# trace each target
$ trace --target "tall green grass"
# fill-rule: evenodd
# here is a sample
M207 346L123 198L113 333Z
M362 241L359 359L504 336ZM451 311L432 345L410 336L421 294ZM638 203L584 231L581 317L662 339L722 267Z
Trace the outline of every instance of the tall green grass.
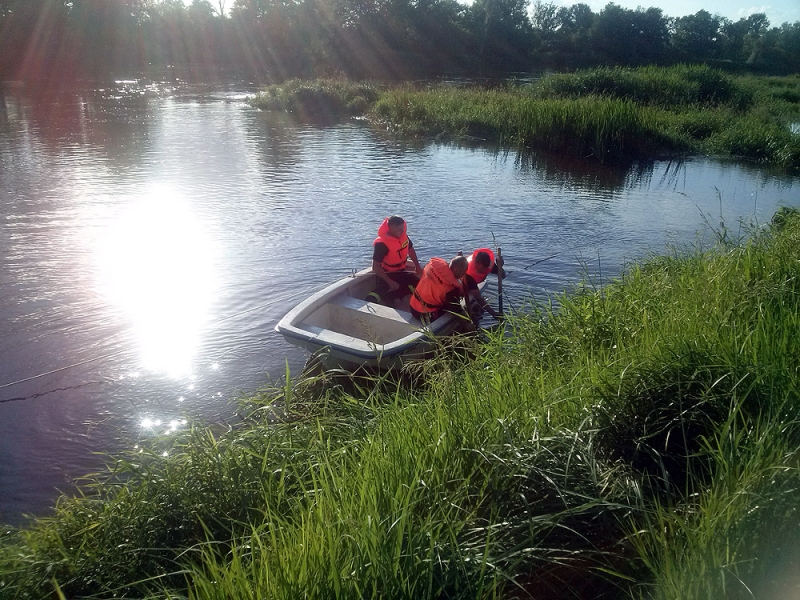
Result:
M571 100L534 98L516 91L450 88L445 87L422 91L398 89L388 91L376 102L373 112L377 119L393 124L396 130L416 134L431 132L485 138L520 147L539 149L600 160L616 160L645 156L655 156L689 149L680 138L666 136L657 114L650 109L639 107L629 101L592 97Z
M593 95L632 101L639 104L671 108L689 106L702 106L706 107L723 105L742 111L752 106L754 100L752 91L738 84L734 78L720 71L701 65L680 65L666 68L650 66L636 68L604 67L568 74L555 74L545 78L530 87L530 93L541 98L576 98Z
M354 83L339 79L322 79L307 81L294 79L283 83L269 86L248 100L252 106L266 110L279 110L292 113L302 121L337 121L343 116L360 116L378 99L381 87L371 83Z
M338 384L326 375L291 386L292 404L282 422L274 423L273 394L250 400L248 425L217 435L196 428L174 443L119 460L87 498L61 500L54 517L7 535L0 546L0 596L39 598L60 589L68 597L113 595L204 598L377 597L578 597L735 598L786 590L796 564L800 479L798 409L800 338L800 216L789 210L777 214L774 225L733 244L724 234L719 248L651 258L601 290L584 284L549 303L538 301L482 342L465 340L473 361L445 358L425 363L411 387L389 377Z
M483 140L517 147L603 161L628 161L703 153L744 158L789 171L800 171L800 136L790 130L800 119L800 78L734 77L706 66L681 65L672 67L602 68L549 76L530 86L493 88L441 86L422 87L409 85L391 87L340 80L292 81L268 87L250 100L251 105L268 110L285 110L302 120L329 122L360 115L397 134Z

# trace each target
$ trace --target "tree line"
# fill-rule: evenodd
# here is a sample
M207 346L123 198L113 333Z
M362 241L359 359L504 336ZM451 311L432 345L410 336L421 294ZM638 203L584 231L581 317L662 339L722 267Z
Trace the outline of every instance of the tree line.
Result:
M735 21L701 10L692 15L671 18L657 8L629 10L611 2L596 14L586 3L565 7L538 0L475 0L470 6L455 0L193 0L188 6L181 0L0 0L0 78L91 76L134 69L139 71L170 66L189 69L200 77L231 70L267 81L342 74L355 78L403 79L448 73L481 76L546 68L565 69L603 65L633 66L646 64L703 63L725 68L775 74L800 73L800 22L773 27L763 12Z

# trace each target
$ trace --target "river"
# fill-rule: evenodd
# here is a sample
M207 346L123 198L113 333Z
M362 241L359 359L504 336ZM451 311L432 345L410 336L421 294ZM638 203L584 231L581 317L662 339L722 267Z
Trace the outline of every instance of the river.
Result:
M779 205L800 206L800 178L767 174L757 167L707 158L649 164L625 169L543 157L525 157L485 145L466 146L394 139L362 122L323 127L293 123L286 115L258 112L244 102L255 87L245 82L192 85L176 80L152 81L133 79L54 90L15 83L0 84L0 522L16 525L49 512L60 490L71 491L72 480L100 467L104 453L129 449L154 435L169 435L193 422L222 423L236 420L236 398L282 378L287 364L298 373L306 356L273 332L276 321L301 299L338 277L368 265L378 224L387 214L403 214L421 260L499 243L510 274L504 285L508 308L519 311L532 297L541 300L589 276L597 285L619 274L626 264L674 245L712 244L724 223L730 236L740 235L754 224L765 224Z

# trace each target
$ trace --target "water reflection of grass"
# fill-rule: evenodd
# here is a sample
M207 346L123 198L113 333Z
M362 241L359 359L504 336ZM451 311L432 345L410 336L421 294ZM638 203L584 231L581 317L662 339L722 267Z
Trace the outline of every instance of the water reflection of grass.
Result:
M491 88L443 86L367 86L328 81L303 84L296 82L268 88L252 102L264 108L284 108L302 114L321 111L302 108L330 103L339 115L364 114L399 134L480 138L513 146L605 161L644 159L702 153L741 157L789 170L800 170L800 139L791 133L791 124L800 118L800 77L735 77L707 67L678 66L669 68L647 67L638 69L606 68L547 77L532 85Z
M518 596L579 597L734 598L777 594L789 588L796 570L800 473L797 358L800 354L800 215L783 210L770 230L733 244L721 231L722 244L711 252L659 257L632 268L618 281L600 290L580 288L558 299L558 312L538 303L481 344L467 348L471 362L450 356L425 363L409 388L385 378L347 381L346 387L314 377L274 392L289 403L281 423L275 423L274 394L251 399L248 425L219 434L196 428L147 452L116 462L95 489L97 498L62 499L54 517L6 536L0 548L0 591L9 597L43 597L57 584L67 597L121 593L176 597L205 598L252 598L254 589L268 598L389 596L403 598Z

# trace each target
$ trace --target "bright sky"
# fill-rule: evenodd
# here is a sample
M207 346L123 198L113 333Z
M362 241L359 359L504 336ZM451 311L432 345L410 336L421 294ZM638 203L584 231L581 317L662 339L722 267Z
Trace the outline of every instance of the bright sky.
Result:
M734 22L755 13L765 13L770 22L770 27L778 27L785 22L794 23L800 21L800 0L772 0L768 3L760 4L743 0L614 0L615 4L633 10L640 6L645 9L653 7L662 9L664 15L671 17L680 17L694 14L701 10L705 10L713 15L717 14L727 18ZM598 13L607 5L610 0L578 0L590 6L593 12ZM552 0L557 5L571 5L577 3L569 0Z

